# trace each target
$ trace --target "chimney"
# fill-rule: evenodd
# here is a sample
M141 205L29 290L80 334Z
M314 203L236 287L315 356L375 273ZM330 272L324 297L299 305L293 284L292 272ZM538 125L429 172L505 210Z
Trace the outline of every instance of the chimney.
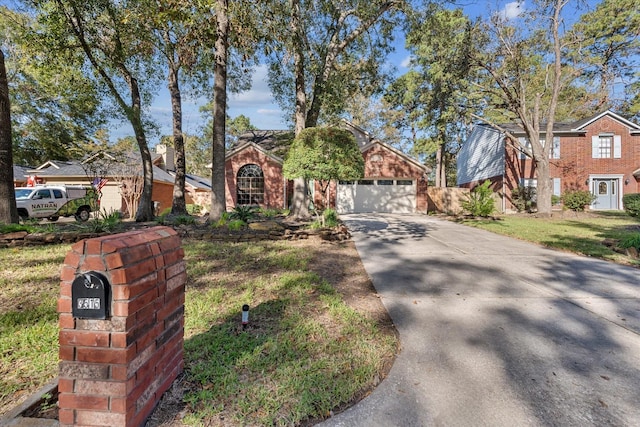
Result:
M163 144L158 144L156 147L156 153L162 155L163 161L165 166L164 167L165 171L175 171L175 164L174 160L175 152L173 147Z

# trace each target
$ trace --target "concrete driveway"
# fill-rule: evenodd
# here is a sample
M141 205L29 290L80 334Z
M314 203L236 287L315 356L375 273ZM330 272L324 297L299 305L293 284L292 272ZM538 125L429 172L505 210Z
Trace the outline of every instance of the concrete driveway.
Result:
M350 229L365 267L399 331L402 348L388 377L362 402L324 422L324 426L640 426L640 270L547 249L480 230L425 216L373 215L342 215Z

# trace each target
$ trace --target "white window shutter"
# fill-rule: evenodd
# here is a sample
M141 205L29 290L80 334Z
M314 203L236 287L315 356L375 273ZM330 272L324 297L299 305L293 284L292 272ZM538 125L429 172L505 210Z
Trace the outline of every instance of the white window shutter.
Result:
M553 195L560 196L561 196L561 178L552 178L553 180Z
M613 139L614 145L613 150L614 158L621 158L621 136L619 135L614 135Z
M596 159L600 158L599 141L599 136L593 134L592 139L592 158Z

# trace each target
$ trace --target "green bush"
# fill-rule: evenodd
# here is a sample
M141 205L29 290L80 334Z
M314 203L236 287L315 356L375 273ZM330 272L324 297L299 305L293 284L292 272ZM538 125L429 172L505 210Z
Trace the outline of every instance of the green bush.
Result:
M636 232L637 233L631 233L621 240L620 244L619 244L621 248L632 248L632 247L638 250L640 250L640 233Z
M202 211L202 206L201 206L197 204L187 204L186 206L187 212L191 215L200 215Z
M633 193L629 194L625 194L622 198L625 211L631 216L636 217L640 217L640 193Z
M491 182L487 180L481 185L474 188L461 203L462 207L472 215L476 216L487 217L493 213L495 209L495 205L493 195L493 190L490 188Z
M590 205L597 198L590 191L584 190L576 190L574 191L569 191L565 192L562 196L562 200L565 208L575 211L584 211L586 206Z
M551 200L552 206L558 205L560 204L562 200L561 196L555 195L555 194L551 196Z
M227 223L227 226L230 231L237 231L244 228L247 224L243 221L239 219L234 219Z
M512 203L518 212L530 211L535 208L536 188L527 186L528 187L520 186L513 189L512 192Z
M231 214L231 218L235 219L240 220L246 223L256 215L257 211L256 207L248 205L238 205L232 210Z

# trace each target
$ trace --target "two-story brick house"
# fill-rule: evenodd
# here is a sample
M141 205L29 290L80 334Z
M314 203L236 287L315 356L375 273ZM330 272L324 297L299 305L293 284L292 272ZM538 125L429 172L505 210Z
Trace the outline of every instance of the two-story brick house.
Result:
M558 196L568 190L590 190L597 198L589 208L603 210L618 210L623 208L622 199L624 194L640 192L640 126L610 111L604 112L573 123L559 123L554 126L554 137L550 163L550 177L553 182L553 193ZM514 125L501 126L519 139L514 145L502 131L487 125L477 125L472 132L458 155L457 166L457 186L471 188L487 180L491 180L494 189L502 198L502 211L513 210L512 191L520 186L537 186L537 177L533 162L518 147L528 143L522 130Z

